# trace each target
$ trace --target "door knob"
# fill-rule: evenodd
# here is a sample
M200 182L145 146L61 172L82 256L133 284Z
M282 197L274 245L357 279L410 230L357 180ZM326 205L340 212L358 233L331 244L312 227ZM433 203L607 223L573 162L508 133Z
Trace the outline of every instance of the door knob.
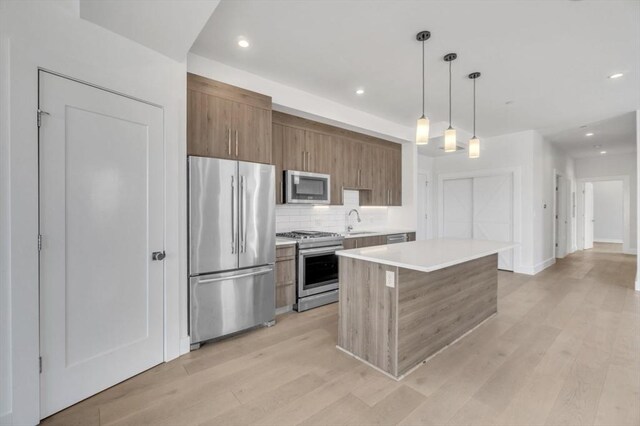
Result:
M166 256L166 255L165 251L158 251L152 253L152 260L155 261L163 261Z

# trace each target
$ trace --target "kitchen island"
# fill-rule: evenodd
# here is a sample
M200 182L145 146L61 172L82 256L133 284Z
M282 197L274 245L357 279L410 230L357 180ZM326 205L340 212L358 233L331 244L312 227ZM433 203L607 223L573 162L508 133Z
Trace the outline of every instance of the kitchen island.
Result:
M513 248L517 244L482 240L460 240L442 239L410 242L339 251L339 309L338 348L348 353L399 380L423 362L473 329L497 312L497 260L499 252Z

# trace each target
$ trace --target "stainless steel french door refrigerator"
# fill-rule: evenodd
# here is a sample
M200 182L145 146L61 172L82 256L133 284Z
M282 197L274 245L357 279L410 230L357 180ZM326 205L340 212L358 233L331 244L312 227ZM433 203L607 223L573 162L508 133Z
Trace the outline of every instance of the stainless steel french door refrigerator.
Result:
M189 174L189 274L190 336L192 345L272 321L275 316L275 173L274 166L229 160L190 156L188 160Z

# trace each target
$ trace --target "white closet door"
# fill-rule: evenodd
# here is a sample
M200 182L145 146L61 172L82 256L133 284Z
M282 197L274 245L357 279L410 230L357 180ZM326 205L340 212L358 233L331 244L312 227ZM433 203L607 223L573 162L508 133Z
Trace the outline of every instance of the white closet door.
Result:
M443 180L443 216L442 220L443 226L443 238L450 238L469 239L473 238L473 181L471 178Z
M42 249L40 253L40 319L42 368L41 381L41 416L45 417L145 370L163 361L163 299L164 269L162 261L152 261L152 251L163 251L164 240L163 163L163 113L160 108L41 71L40 80L40 108L48 113L43 116L40 131L40 227L42 235Z
M500 241L512 241L513 223L513 181L511 173L506 175L479 177L473 178L473 238L478 239ZM498 269L513 271L513 249L499 254Z

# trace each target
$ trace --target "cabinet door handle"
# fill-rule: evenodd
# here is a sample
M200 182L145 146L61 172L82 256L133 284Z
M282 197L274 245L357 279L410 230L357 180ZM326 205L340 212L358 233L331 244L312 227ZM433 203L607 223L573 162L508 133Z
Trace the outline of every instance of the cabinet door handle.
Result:
M235 156L238 157L238 130L235 130Z
M228 155L231 156L231 128L229 128L228 131Z

